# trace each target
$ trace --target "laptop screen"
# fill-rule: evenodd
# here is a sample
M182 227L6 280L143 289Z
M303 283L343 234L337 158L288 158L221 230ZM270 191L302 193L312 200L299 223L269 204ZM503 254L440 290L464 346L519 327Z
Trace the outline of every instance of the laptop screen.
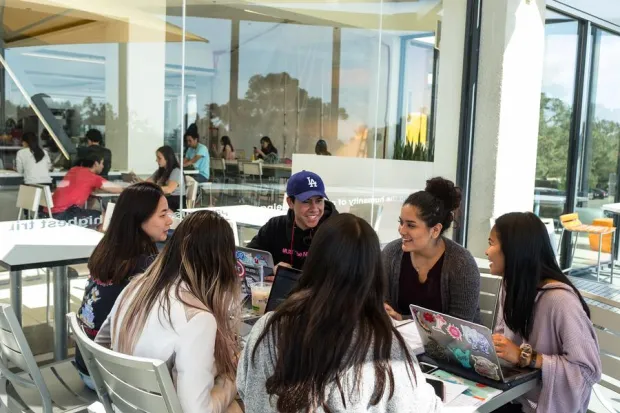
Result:
M278 267L273 285L272 286L268 301L266 307L266 312L273 311L285 300L286 300L292 291L296 286L301 276L301 271L292 268L284 267Z

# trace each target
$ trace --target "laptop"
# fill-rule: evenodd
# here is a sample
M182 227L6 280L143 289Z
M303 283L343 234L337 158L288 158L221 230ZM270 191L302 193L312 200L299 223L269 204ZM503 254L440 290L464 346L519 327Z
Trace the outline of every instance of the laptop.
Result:
M410 310L421 337L425 352L424 356L421 357L421 361L436 365L440 368L454 374L500 389L507 389L526 381L540 374L539 370L515 367L497 356L493 343L491 330L487 327L463 320L418 306L410 305Z
M285 267L278 267L265 309L265 313L276 310L279 305L286 300L297 284L301 276L301 271L293 268ZM257 316L253 314L243 318L240 329L240 336L246 336L250 331L252 327L258 320L262 316Z
M243 247L236 247L235 255L236 263L236 270L241 282L241 298L242 302L249 300L251 294L250 289L250 285L261 281L261 271L262 273L262 278L273 275L274 262L271 253L265 251Z

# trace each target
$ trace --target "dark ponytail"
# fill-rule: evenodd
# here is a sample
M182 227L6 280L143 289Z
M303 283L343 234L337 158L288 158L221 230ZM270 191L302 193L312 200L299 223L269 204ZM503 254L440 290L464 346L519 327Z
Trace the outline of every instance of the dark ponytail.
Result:
M461 200L461 192L460 188L456 187L453 182L440 177L435 177L427 181L425 190L417 192L411 195L405 200L404 205L411 205L418 208L420 217L428 227L433 227L438 224L442 225L441 233L445 232L452 224L454 220L454 211L459 208Z
M27 132L23 134L22 140L27 143L27 144L35 159L36 163L40 162L44 157L45 154L43 150L39 145L39 140L37 136L32 132Z

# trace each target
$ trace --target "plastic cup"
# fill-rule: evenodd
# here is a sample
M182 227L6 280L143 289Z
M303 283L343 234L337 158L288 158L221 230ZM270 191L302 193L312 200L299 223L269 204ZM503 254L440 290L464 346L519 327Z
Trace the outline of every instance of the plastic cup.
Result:
M273 283L259 282L252 285L251 284L252 307L253 312L258 315L264 315L266 307L269 297L272 285Z

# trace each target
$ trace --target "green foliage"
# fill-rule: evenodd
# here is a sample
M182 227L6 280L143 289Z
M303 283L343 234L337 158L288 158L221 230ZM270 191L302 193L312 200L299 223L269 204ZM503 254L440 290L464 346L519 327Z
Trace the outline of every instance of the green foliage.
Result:
M403 143L400 139L396 139L394 143L394 150L393 159L400 160L408 160L430 162L434 161L434 149L432 146L427 148L426 146L418 142L415 146L410 142Z
M536 174L537 180L559 180L559 189L566 189L566 171L572 111L572 107L561 100L556 98L550 98L543 93L541 99ZM588 169L581 173L588 173L588 179L589 189L597 188L606 188L611 174L615 173L618 160L618 154L620 138L620 123L602 119L591 116L589 138L586 143L587 151L591 151L585 165ZM591 108L596 110L595 105Z

